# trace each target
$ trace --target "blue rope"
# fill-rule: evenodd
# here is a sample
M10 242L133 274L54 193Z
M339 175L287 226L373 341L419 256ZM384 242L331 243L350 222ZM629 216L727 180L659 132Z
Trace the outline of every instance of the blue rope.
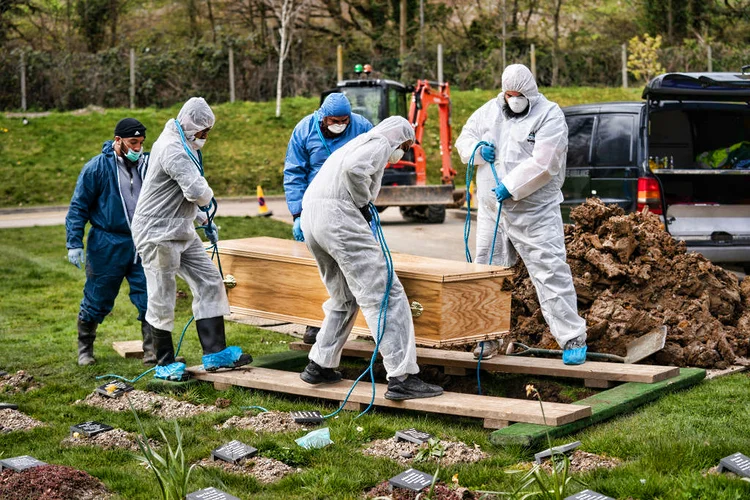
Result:
M369 209L376 227L377 238L386 262L387 276L386 286L379 313L375 347L368 367L362 372L352 385L344 400L336 411L322 417L327 419L336 415L343 409L356 386L366 374L370 373L372 391L371 400L367 408L357 415L356 419L367 413L373 407L376 391L376 387L374 371L374 366L378 353L380 344L385 330L387 318L387 313L393 280L394 272L392 257L384 236L378 211L372 203L369 203Z

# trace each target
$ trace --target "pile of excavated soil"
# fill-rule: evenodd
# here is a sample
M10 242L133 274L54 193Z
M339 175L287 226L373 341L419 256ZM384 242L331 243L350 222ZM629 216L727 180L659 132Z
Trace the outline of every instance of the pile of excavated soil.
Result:
M130 433L121 429L112 429L112 430L98 434L92 437L87 437L83 435L72 435L65 438L61 441L61 446L67 447L90 446L97 447L105 450L116 449L122 449L140 453L140 448L137 441L138 434ZM161 444L153 439L149 439L149 444L152 449L159 449Z
M275 459L266 457L255 457L240 461L240 463L234 464L219 460L202 459L197 465L204 468L211 467L218 467L223 469L228 472L233 473L252 476L261 483L266 484L273 483L294 472L300 472L302 469L295 469L284 463Z
M29 430L36 427L44 426L43 423L30 417L19 411L11 409L0 410L0 433L7 433L16 431Z
M131 411L130 403L137 410L143 411L165 419L176 419L192 417L203 413L219 411L215 406L196 405L145 391L133 390L118 398L109 398L94 392L90 394L83 400L77 400L74 404L83 404L117 412Z
M45 465L18 472L7 469L0 473L0 498L7 500L25 500L29 499L48 500L97 500L108 499L113 496L99 480L85 472L64 466L54 465Z
M17 393L26 392L40 387L40 385L35 382L33 377L23 370L19 370L14 375L7 374L0 377L0 393L14 394Z
M303 426L295 422L289 413L274 411L267 411L254 416L234 416L230 418L222 424L215 426L217 430L232 428L252 430L259 433L266 432L270 433L285 432L290 432L307 429Z
M412 462L422 448L427 447L426 442L421 445L406 441L399 441L394 437L392 438L373 441L363 450L363 454L371 456L384 457L389 458L398 462L405 464ZM477 462L488 457L488 455L480 449L478 445L470 446L462 442L453 442L440 440L440 444L444 447L444 454L440 460L441 466L449 466L458 463L472 463Z
M750 350L750 278L745 278L741 284L735 275L713 264L698 254L686 251L685 243L677 241L665 231L660 216L645 212L625 214L617 205L606 205L598 199L589 199L586 203L572 210L571 217L575 224L565 227L567 257L573 276L579 304L579 313L587 322L589 351L625 355L627 343L663 324L668 327L667 343L663 350L650 358L654 363L709 368L723 368L736 363L745 363ZM542 316L536 291L521 260L514 268L514 290L512 296L511 330L506 339L541 348L558 348Z
M426 498L426 493L430 491L429 486L418 492L402 488L394 488L388 481L384 481L366 492L366 498L370 498L378 500L388 499L389 500L418 500ZM432 500L474 500L478 499L487 500L495 500L497 497L491 494L482 494L473 492L466 488L462 487L453 487L441 482L437 482L429 498Z
M602 468L607 469L612 469L622 465L622 461L616 458L598 455L579 450L575 450L569 457L570 469L568 470L572 473L583 473ZM552 469L553 465L551 460L547 459L541 465L547 472L552 473ZM529 468L534 465L529 463Z

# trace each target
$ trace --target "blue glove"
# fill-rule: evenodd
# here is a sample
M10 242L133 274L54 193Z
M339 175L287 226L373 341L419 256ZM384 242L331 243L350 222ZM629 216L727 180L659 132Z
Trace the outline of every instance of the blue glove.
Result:
M185 363L177 362L164 366L155 366L155 378L167 380L182 380L184 376L186 368Z
M301 228L301 217L296 217L298 218L294 219L293 226L293 235L296 241L304 242L305 241L303 232Z
M487 162L492 163L495 161L495 147L492 145L488 146L482 146L480 149L480 154L483 159Z
M68 250L68 255L67 257L70 263L81 269L85 261L83 248L74 248Z
M511 198L511 194L502 182L496 187L492 189L495 192L498 203L502 203L506 199Z
M218 228L212 221L209 227L204 228L204 232L210 243L216 245L219 239L218 232Z
M202 359L203 365L205 370L221 368L234 368L234 362L238 360L242 355L242 349L237 346L230 346L219 352L211 354L203 355Z
M562 359L564 364L569 365L579 365L584 363L586 360L587 345L583 345L585 346L576 348L563 350L563 354Z

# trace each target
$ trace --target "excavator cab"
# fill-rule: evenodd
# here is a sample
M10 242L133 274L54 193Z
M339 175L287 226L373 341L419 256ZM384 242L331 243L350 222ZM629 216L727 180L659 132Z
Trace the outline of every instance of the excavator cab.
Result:
M450 101L448 85L420 80L415 88L392 80L361 78L356 80L345 80L338 82L337 87L323 92L321 96L321 104L328 95L335 92L343 93L349 99L353 112L362 115L375 125L389 116L404 116L415 128L416 142L398 163L387 166L383 175L381 191L375 203L379 210L392 206L399 206L401 214L406 218L423 222L440 223L444 222L446 205L454 203L452 179L455 173L450 164L451 139L450 122ZM438 104L440 108L440 131L443 185L427 186L426 160L422 140L427 115L426 108L430 104ZM355 72L368 74L373 70L367 66L356 65ZM432 91L431 83L440 91Z

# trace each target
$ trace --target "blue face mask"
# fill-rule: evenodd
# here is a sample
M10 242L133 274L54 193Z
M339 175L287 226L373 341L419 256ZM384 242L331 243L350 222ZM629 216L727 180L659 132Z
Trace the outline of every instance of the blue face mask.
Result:
M135 162L140 158L142 151L135 151L131 149L126 153L125 152L124 157L128 160L132 162Z

